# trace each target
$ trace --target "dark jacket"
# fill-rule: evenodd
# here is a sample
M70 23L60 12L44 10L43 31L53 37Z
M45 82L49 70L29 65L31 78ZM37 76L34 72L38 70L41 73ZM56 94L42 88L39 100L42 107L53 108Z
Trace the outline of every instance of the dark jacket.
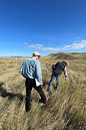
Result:
M58 74L59 75L61 75L65 68L65 66L63 62L57 62L55 65L55 67L53 71L54 72Z

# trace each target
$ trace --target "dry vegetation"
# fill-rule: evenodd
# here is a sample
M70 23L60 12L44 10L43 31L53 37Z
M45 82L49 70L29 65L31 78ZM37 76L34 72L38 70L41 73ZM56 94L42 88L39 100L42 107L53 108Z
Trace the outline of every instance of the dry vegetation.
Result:
M39 98L40 98L37 92L33 89L32 92L32 107L31 111L27 114L25 111L25 83L24 85L25 79L20 75L19 70L21 65L25 59L21 59L23 58L17 60L17 68L16 65L16 59L6 58L0 58L0 130L85 130L86 128L86 53L68 53L59 53L55 54L52 54L48 56L44 57L40 59L42 70L43 79L44 85L42 86L44 91L46 95L49 94L50 98L46 105L39 103ZM54 62L61 61L64 59L68 59L70 66L67 68L68 72L68 82L66 82L63 74L62 74L60 82L60 86L58 88L56 92L54 89L55 83L55 79L54 81L50 92L49 93L46 91L48 86L49 81L51 77L52 69L51 71L51 66Z

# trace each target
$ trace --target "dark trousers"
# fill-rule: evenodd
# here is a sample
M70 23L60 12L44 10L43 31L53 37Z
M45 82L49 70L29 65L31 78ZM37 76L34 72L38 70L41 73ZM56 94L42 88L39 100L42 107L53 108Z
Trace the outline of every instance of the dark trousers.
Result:
M44 104L46 102L46 98L44 92L42 90L41 85L36 87L35 79L31 79L27 78L25 83L26 89L26 111L28 111L31 107L31 91L33 86L35 90L39 93L41 98Z

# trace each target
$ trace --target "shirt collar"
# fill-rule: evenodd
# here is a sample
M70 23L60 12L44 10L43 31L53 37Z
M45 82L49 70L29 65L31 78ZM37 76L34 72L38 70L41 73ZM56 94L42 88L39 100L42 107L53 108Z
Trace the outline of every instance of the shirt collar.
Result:
M35 59L36 60L33 56L32 59Z

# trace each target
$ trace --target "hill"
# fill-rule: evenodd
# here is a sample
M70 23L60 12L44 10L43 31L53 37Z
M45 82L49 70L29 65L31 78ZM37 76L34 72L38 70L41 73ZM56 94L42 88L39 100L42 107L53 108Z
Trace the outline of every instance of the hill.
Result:
M72 53L58 53L56 54L51 54L47 56L43 57L40 58L41 68L42 68L43 84L42 88L45 94L50 96L49 100L46 105L39 103L40 96L39 95L33 88L32 90L31 97L31 111L27 114L25 111L25 91L26 93L25 86L25 79L20 75L19 70L25 58L19 58L17 61L17 67L15 58L0 58L0 130L85 130L86 128L86 71L85 73L86 67L86 60L84 60L86 55L86 53ZM64 74L62 74L59 87L58 87L57 91L53 90L56 83L55 79L49 93L46 91L51 77L52 72L51 65L58 60L62 60L66 58L69 62L69 67L67 67L68 75L68 81L65 81ZM68 58L71 57L73 58Z
M48 58L53 59L51 58L56 59L61 59L72 60L76 59L74 60L82 59L86 59L86 53L53 53L55 54L51 54L45 57Z

